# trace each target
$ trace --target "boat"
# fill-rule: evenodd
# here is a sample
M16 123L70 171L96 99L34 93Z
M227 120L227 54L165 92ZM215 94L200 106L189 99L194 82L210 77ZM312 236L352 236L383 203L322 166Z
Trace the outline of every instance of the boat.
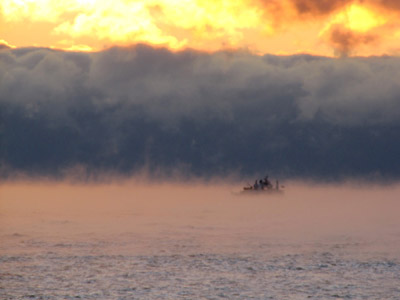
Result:
M279 195L283 194L283 188L285 187L280 185L278 180L275 181L275 186L272 185L268 178L268 176L267 176L262 180L256 180L254 184L255 185L252 185L248 184L247 186L243 187L243 190L239 193L242 195L259 195L272 194Z

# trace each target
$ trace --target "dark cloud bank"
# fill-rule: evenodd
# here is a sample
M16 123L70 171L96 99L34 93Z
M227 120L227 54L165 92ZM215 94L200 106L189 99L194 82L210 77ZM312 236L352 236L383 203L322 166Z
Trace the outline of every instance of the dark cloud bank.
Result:
M127 49L116 48L93 54L60 52L46 49L3 49L0 53L0 111L1 175L4 179L20 174L58 178L70 170L83 169L89 174L104 173L131 175L144 170L151 173L176 174L205 177L235 174L242 176L270 174L286 178L304 178L324 180L348 178L400 178L400 58L389 57L332 59L308 56L256 56L242 52L224 52L209 54L188 51L173 53L165 49L155 49L142 45Z

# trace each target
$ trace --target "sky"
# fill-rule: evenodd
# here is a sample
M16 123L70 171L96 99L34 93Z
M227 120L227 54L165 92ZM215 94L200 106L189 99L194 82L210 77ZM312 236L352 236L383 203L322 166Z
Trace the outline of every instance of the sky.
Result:
M0 34L2 43L18 47L35 46L68 50L99 51L115 46L124 46L140 43L167 47L176 51L188 48L210 52L227 49L247 49L260 54L276 54L280 55L307 54L328 56L351 55L369 56L374 55L398 55L400 51L400 3L396 0L246 0L229 1L223 0L210 1L204 0L156 0L144 1L122 0L109 1L101 0L68 0L64 1L46 0L2 0L0 6Z
M24 176L97 178L101 174L124 177L143 172L152 176L169 177L263 176L267 173L276 174L284 178L302 178L320 180L340 180L346 178L360 178L397 180L400 176L400 84L400 3L394 0L334 1L294 0L182 1L18 0L2 0L0 6L0 175L4 179Z

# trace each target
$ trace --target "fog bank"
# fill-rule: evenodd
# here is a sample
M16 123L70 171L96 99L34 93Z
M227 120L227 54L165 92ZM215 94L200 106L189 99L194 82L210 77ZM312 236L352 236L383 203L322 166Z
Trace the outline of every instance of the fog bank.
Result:
M87 177L100 172L130 176L144 171L168 177L178 173L182 177L201 177L226 176L234 172L243 177L268 172L284 178L308 178L316 180L336 180L349 177L396 179L400 178L400 166L397 157L400 152L400 109L399 105L400 89L398 84L400 59L396 57L346 58L333 59L303 55L282 57L269 55L258 56L242 51L221 52L209 54L189 50L177 52L140 45L132 48L114 48L96 53L70 53L38 48L0 49L0 174L2 178L11 178L19 174L32 177L65 178L65 174L78 169Z
M235 194L241 186L190 184L185 185L169 184L148 184L129 182L124 184L94 185L73 185L61 183L53 184L44 183L28 184L19 183L2 185L0 189L1 243L0 252L5 253L33 251L45 241L51 245L48 251L65 251L56 245L68 244L70 240L85 242L89 239L93 242L93 251L103 251L115 253L141 253L155 250L170 253L207 251L222 252L260 251L269 245L269 251L273 251L274 247L283 245L289 249L294 245L300 244L305 247L321 243L329 247L358 243L367 252L372 250L397 255L400 234L399 207L398 195L400 191L399 185L385 188L344 186L311 186L302 184L288 183L283 196L239 196Z

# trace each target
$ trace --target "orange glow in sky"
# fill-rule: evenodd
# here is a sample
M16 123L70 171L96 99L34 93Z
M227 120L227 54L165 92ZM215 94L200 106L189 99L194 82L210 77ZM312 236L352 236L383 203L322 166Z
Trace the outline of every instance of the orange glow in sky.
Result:
M400 55L400 5L382 5L391 1L370 0L360 1L334 1L325 6L316 0L285 0L281 1L265 0L149 0L145 1L131 0L66 0L62 1L50 0L2 0L0 4L0 44L9 44L17 47L36 46L57 48L73 51L97 51L116 45L123 46L139 43L164 46L174 50L189 48L210 52L225 49L247 49L256 53L287 54L305 53L329 56L338 55Z

